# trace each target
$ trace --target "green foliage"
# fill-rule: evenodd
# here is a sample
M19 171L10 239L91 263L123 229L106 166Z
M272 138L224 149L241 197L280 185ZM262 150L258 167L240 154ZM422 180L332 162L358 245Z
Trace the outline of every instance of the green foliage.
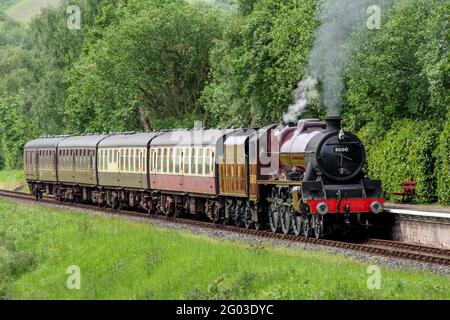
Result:
M204 113L196 103L208 75L208 55L214 40L221 35L223 22L218 11L199 6L193 6L180 1L166 1L160 2L142 0L133 2L119 12L120 22L105 29L103 38L89 48L88 53L75 65L70 78L71 85L66 107L69 132L123 130L130 129L162 129L161 125L169 125L157 119L172 119L174 124L183 125Z
M314 31L318 24L316 17L318 6L318 1L310 0L305 1L287 0L281 1L262 0L255 2L244 1L254 9L244 9L247 16L238 16L230 23L223 40L217 41L217 46L211 51L212 79L204 91L202 98L202 102L209 114L209 124L214 125L239 125L254 126L280 121L282 115L286 110L288 105L293 102L293 92L298 82L306 73L308 55L314 39Z
M26 121L28 112L26 104L23 104L25 92L21 91L17 96L12 96L5 99L0 98L0 118L2 119L0 123L0 150L3 167L8 170L16 168L22 164L23 147L27 141L35 135L34 127L32 122Z
M29 48L31 46L31 42L28 34L26 29L17 23L5 16L0 12L0 47L7 46L21 46Z
M401 182L414 180L417 181L416 193L418 202L431 202L436 200L436 183L434 167L435 161L433 152L436 148L439 133L432 121L422 121L402 120L394 123L391 130L386 133L382 140L368 148L368 174L373 178L378 178L382 180L384 191L389 192L401 191Z
M449 92L448 88L449 74L444 68L449 63L447 34L449 21L448 2L439 0L396 0L392 6L383 10L383 24L380 30L372 31L365 28L358 31L348 46L349 64L345 74L347 87L344 96L345 100L342 109L348 127L352 130L358 130L368 122L376 121L387 130L396 119L408 118L413 119L434 119L441 124L449 109Z
M450 121L447 121L445 126L439 137L438 147L435 151L434 155L436 158L435 173L437 180L437 193L439 200L439 202L445 205L450 205Z
M367 290L367 266L374 262L358 262L339 255L265 245L248 245L154 227L147 222L132 222L120 219L74 212L0 201L0 295L6 298L23 299L231 299L447 299L450 283L448 276L383 267L382 289L378 290ZM67 290L67 268L72 265L80 266L81 273L81 290Z
M239 7L239 11L244 15L249 15L253 10L253 9L258 1L259 0L238 0Z

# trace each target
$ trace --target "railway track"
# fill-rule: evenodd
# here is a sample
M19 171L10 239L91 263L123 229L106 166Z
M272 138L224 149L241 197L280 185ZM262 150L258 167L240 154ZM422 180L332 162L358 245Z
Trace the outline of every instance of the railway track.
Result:
M450 250L446 249L437 248L379 239L369 239L363 243L354 243L323 239L307 238L290 235L285 235L281 233L274 233L266 231L258 231L251 229L246 229L228 225L214 224L209 222L164 216L162 215L150 215L134 211L121 210L119 211L108 208L98 207L92 205L64 202L57 202L52 196L45 196L37 202L47 203L105 212L116 215L125 215L178 223L212 229L221 230L242 234L252 235L266 238L277 239L314 244L331 247L363 252L371 254L436 264L450 266ZM30 194L21 192L4 190L0 190L0 197L12 198L30 201L36 201L35 197Z

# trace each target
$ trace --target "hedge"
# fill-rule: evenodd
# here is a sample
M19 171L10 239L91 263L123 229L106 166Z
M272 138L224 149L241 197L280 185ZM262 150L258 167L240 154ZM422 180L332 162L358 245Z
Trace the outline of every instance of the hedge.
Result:
M437 148L435 151L434 155L436 159L435 171L435 175L437 180L437 193L440 203L444 205L450 205L450 121L447 122L445 126L439 137L439 140Z
M436 190L435 161L434 152L436 148L439 135L438 130L431 121L423 121L403 120L395 122L391 129L377 143L375 138L370 141L365 141L368 146L367 151L368 165L367 163L368 175L372 178L377 178L382 180L383 184L383 188L389 198L389 192L401 191L401 183L413 179L417 182L415 202L433 202L437 200ZM362 136L366 136L363 128Z

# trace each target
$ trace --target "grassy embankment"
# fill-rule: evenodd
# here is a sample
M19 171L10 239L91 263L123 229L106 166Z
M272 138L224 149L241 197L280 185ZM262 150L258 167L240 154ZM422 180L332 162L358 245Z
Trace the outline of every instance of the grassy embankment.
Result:
M23 0L3 0L1 1L0 2L0 12L4 12L9 8L21 1Z
M13 19L19 22L23 22L25 23L29 21L33 17L39 14L42 8L49 6L55 6L59 4L60 0L7 0L7 3L5 4L6 14Z
M4 171L0 171L0 189L4 189L13 190L17 189L21 187L24 188L23 191L28 191L28 189L25 178L24 177L24 173L22 169L18 169L20 170Z
M380 290L367 290L367 264L356 262L341 256L335 256L322 252L312 252L263 246L253 246L210 239L177 231L171 231L154 227L142 222L129 222L121 219L87 215L61 210L16 203L2 200L0 204L0 295L4 298L102 299L106 298L145 299L236 298L303 299L346 299L411 298L415 299L434 298L450 299L450 278L426 272L415 272L381 268L382 281ZM81 273L81 290L69 290L66 286L68 266L79 265Z

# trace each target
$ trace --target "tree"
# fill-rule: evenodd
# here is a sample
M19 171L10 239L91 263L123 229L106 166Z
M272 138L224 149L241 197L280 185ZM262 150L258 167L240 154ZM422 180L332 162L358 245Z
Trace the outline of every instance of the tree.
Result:
M301 1L289 0L279 1L262 0L255 2L246 2L253 10L243 8L248 15L235 18L227 29L223 40L218 41L211 53L211 62L212 68L210 84L204 90L201 101L208 113L210 125L234 125L255 126L280 121L284 112L293 101L293 92L299 82L307 72L307 65L308 57L314 38L314 32L319 22L316 18L319 2L314 0Z
M90 47L87 52L74 67L70 76L69 96L66 105L69 132L142 129L149 125L153 129L190 125L196 117L201 117L203 111L196 103L207 78L209 70L208 55L215 39L220 38L223 24L222 12L204 7L190 5L182 1L165 1L159 2L142 0L131 3L120 11L120 22L105 29L102 39Z
M393 121L400 118L419 119L435 119L441 126L449 110L449 94L448 85L449 73L445 71L445 65L449 63L448 54L448 40L446 36L448 29L448 2L437 0L403 0L396 2L389 8L384 9L385 22L380 30L372 31L363 28L357 33L349 45L349 65L346 71L346 89L342 109L348 127L353 130L358 130L367 123L373 121L378 121L383 128L389 129Z

